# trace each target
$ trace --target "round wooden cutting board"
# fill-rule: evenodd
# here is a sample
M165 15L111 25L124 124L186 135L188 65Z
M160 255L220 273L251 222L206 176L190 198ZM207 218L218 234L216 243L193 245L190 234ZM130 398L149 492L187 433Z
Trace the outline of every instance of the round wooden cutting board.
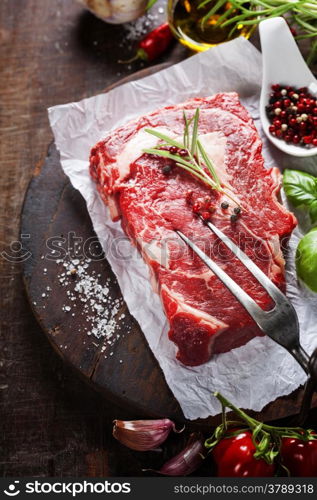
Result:
M106 259L100 257L101 249L95 234L83 199L77 190L73 188L61 168L58 153L53 143L49 148L46 160L40 172L36 170L26 193L21 222L21 236L25 259L23 264L26 290L33 311L44 332L59 355L76 369L94 388L99 390L109 399L133 411L140 416L169 417L177 421L183 421L184 417L179 405L166 383L162 372L146 341L138 324L130 314L124 302L116 279ZM72 262L86 265L85 274L88 280L97 276L101 286L108 290L107 300L108 308L119 302L119 309L112 321L115 325L114 335L111 340L88 335L95 326L94 309L90 300L83 302L76 290L78 275L68 275L64 264L66 251L72 255ZM253 414L264 420L276 419L296 413L299 407L302 391L298 390L290 396L281 398L270 404L259 414ZM91 258L87 261L81 261L74 249L74 237L81 239L77 247L80 253L81 243L90 240ZM159 66L145 70L133 76L134 80L163 68ZM219 421L218 416L204 421L196 421L200 425L212 425Z

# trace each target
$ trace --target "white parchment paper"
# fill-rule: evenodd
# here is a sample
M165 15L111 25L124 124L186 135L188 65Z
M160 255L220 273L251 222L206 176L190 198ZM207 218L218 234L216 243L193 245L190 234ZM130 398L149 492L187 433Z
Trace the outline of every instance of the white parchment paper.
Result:
M203 418L218 413L220 408L212 393L218 390L240 407L259 411L268 403L280 396L289 394L305 381L305 374L290 355L268 338L255 338L246 345L227 353L216 356L208 363L198 367L185 367L175 360L175 346L167 338L168 325L159 298L151 289L148 271L137 251L126 239L119 223L112 222L88 172L88 158L91 147L111 130L135 117L165 105L181 102L191 97L211 95L219 91L237 91L243 104L248 108L261 134L258 111L261 76L261 54L244 38L239 38L209 51L192 57L167 69L138 81L126 84L107 93L78 102L49 108L49 119L61 157L62 166L75 188L79 190L85 199L96 232L117 278L129 310L139 323L149 344L163 371L168 384L181 406L185 416L189 419ZM310 353L317 344L317 300L311 293L298 288L294 266L294 253L301 233L297 228L291 238L287 269L287 292L297 311L301 327L301 342ZM263 138L266 165L292 166L317 173L316 158L303 161L293 161L279 153ZM114 252L112 243L115 238L121 239L121 258Z

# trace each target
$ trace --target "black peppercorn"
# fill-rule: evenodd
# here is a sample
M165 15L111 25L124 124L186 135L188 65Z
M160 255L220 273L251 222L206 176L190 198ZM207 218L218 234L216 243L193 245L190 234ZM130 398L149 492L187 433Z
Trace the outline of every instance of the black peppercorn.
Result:
M228 209L229 205L229 203L227 202L222 202L221 204L221 208L225 210Z
M162 172L164 175L168 175L171 171L172 170L172 166L169 164L165 165L162 169Z

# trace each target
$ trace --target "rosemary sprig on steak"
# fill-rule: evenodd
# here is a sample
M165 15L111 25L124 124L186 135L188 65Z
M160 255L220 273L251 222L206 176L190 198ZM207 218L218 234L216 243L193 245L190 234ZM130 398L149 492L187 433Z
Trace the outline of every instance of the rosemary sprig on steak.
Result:
M184 124L183 143L180 142L154 129L145 129L146 132L156 137L162 141L154 148L144 149L143 152L149 154L163 157L172 160L179 167L185 170L206 184L211 188L223 193L238 205L240 204L225 190L217 173L212 160L208 155L206 151L198 137L199 115L199 108L197 108L193 117L189 120L186 115L185 111L183 112L184 120ZM190 126L192 123L192 130L190 135Z

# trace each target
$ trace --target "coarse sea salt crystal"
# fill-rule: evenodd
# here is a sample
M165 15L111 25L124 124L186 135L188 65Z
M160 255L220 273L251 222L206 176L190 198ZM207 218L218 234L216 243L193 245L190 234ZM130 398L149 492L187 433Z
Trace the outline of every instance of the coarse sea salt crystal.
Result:
M112 347L118 338L131 330L127 325L124 333L119 332L117 321L124 318L126 314L121 314L118 319L118 313L123 304L123 298L113 298L111 295L111 278L107 277L104 284L100 283L101 273L97 273L93 270L89 272L89 265L92 261L90 258L83 261L76 259L72 259L68 256L63 259L59 259L55 260L56 264L62 264L62 269L57 275L57 281L63 288L67 287L65 301L61 309L66 313L68 313L79 304L77 315L88 325L77 329L78 332L84 331L90 338L92 336L99 340L104 338L104 343L102 347L101 352ZM45 291L50 292L52 287L47 286ZM48 293L43 293L42 298L47 297ZM76 313L72 312L71 316L74 317ZM76 273L72 272L75 268L76 265ZM43 269L44 274L47 269ZM64 350L68 347L64 345ZM112 356L113 352L108 353Z
M65 313L71 311L70 302L72 307L76 307L76 303L80 303L80 311L78 314L88 326L83 329L88 336L92 336L98 339L105 338L107 345L112 346L119 336L117 329L117 314L123 303L123 298L118 298L114 299L111 297L110 278L106 278L106 284L100 283L101 274L94 271L89 272L89 265L92 261L90 258L83 261L77 259L71 259L68 255L64 260L58 259L56 263L62 263L65 271L58 274L57 278L61 286L67 287L66 296L66 302L62 308ZM76 266L76 273L72 273L74 266ZM106 349L106 344L103 348Z

